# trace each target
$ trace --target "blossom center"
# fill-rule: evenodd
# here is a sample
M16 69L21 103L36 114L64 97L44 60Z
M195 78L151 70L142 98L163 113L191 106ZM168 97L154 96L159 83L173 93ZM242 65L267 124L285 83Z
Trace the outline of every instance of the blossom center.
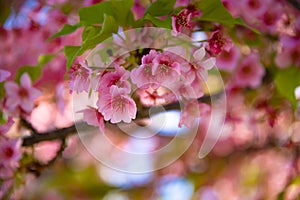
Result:
M250 0L248 3L249 6L254 9L258 9L260 7L260 3L256 0Z
M28 97L28 92L25 88L21 88L19 91L19 96L25 98L23 97Z
M7 158L11 158L13 155L13 149L9 147L8 147L4 149L3 152L6 157Z

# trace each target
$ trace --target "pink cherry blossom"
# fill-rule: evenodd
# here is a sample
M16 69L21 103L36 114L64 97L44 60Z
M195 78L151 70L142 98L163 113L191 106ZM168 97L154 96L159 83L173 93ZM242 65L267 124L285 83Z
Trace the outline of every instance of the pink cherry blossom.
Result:
M18 162L21 157L21 140L17 139L9 139L2 137L0 139L0 159L2 163L4 163L5 166L10 166L8 167L14 168L18 166Z
M266 9L259 18L260 18L262 25L258 27L261 29L264 29L272 33L276 33L277 29L278 29L277 24L280 19L282 16L284 12L283 11L283 6L277 2L274 2L274 5L272 5L272 9Z
M154 50L150 50L149 54L143 56L142 59L142 63L139 67L135 68L131 71L130 77L133 83L137 85L137 87L142 88L148 88L149 86L153 86L154 88L158 88L158 82L154 79L156 79L154 75L152 73L153 62L154 58L159 54Z
M88 108L80 111L78 111L83 113L83 120L88 124L92 126L96 126L100 128L101 133L104 133L105 127L103 115L95 108L91 107Z
M228 51L224 50L217 56L216 61L216 66L220 69L228 71L232 71L238 66L238 62L241 56L241 53L239 48L235 46L234 46Z
M259 86L265 73L265 70L261 63L260 64L259 58L257 54L251 53L243 59L239 67L236 72L234 79L235 85L239 86L240 87L247 87L255 88Z
M200 103L196 100L192 100L184 104L184 109L182 113L181 114L179 125L179 127L183 127L181 126L183 125L189 128L192 128L197 118L199 118L206 115L210 112L210 106L206 104L202 103Z
M187 62L188 66L183 66L185 65L184 63L181 69L183 72L183 76L185 79L185 81L190 82L194 81L195 79L202 80L202 81L206 79L208 75L208 70L212 69L214 67L215 63L215 58L211 57L209 58L205 58L205 51L204 47L201 47L193 53L193 55L189 63L188 64Z
M183 32L184 29L190 29L192 28L191 23L192 13L187 9L183 9L179 14L175 15L172 16L172 29L174 34L177 34L179 32Z
M263 14L266 10L270 8L270 4L271 0L243 0L240 2L241 8L241 13L247 22L252 23L254 23L257 18Z
M34 106L34 100L42 94L40 91L32 86L30 78L28 74L24 73L21 77L20 81L20 85L19 87L17 83L10 81L5 83L4 88L5 86L6 94L4 104L4 109L10 113L23 113L27 114L31 112Z
M217 30L213 32L211 37L208 40L208 45L206 46L206 50L212 55L217 55L224 50L229 51L233 45L231 39L228 37L224 36L221 30Z
M14 119L13 121L12 117L8 117L8 119L6 123L1 125L0 126L0 135L3 135L9 131L10 127L14 124Z
M175 82L179 81L180 75L180 64L177 60L177 56L178 58L179 56L169 52L164 52L160 54L157 54L153 60L152 73L153 76L155 76L155 80L160 84L165 85L169 85Z
M157 89L160 85L167 86L179 81L180 75L180 71L179 56L169 52L158 53L152 49L147 55L143 56L142 60L142 64L137 68L133 69L130 76L133 83L139 87L145 89L151 86L153 89Z
M282 47L281 51L278 53L275 59L275 61L278 67L281 68L285 68L291 66L292 64L299 65L300 63L300 47L299 49L300 41L300 37L293 37L285 35L281 37L280 40Z
M9 78L11 74L9 71L0 69L0 83L6 80L7 80L8 76Z
M109 119L111 123L117 123L123 121L127 123L130 123L132 119L135 119L137 111L136 105L134 100L130 97L127 94L127 93L126 89L122 88L118 88L117 86L113 85L110 88L110 92L107 94L100 95L97 104L99 112L104 116L104 120L109 121Z
M136 93L139 97L140 98L140 102L145 106L150 106L157 105L165 103L165 101L162 94L159 94L159 90L161 87L155 90L152 88L150 87L146 89L138 89L136 92Z
M99 93L102 94L109 93L110 87L113 85L117 86L117 87L126 89L126 93L130 93L131 89L131 86L127 79L128 79L130 75L129 71L126 70L122 67L118 65L115 65L115 71L111 71L105 72L102 76L99 81L98 88Z
M133 8L132 6L132 11L134 15L135 19L139 19L139 18L143 17L145 11L145 7L141 4L139 0L135 0L134 3Z
M183 6L187 6L190 2L190 0L177 0L175 4L175 7Z
M224 6L225 7L226 7L233 16L236 17L240 15L240 5L241 7L240 3L241 3L240 1L232 0L222 0L222 2Z
M69 83L69 88L70 86L71 91L75 91L75 92L79 93L84 91L89 92L91 81L91 74L92 72L84 62L81 62L73 64L69 71L69 72L71 79Z

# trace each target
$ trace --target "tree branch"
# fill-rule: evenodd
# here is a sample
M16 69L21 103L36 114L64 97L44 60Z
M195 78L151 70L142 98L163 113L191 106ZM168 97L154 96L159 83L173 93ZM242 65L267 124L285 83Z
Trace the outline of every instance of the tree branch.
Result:
M62 140L66 138L68 136L77 132L75 124L74 125L64 128L50 131L48 132L32 134L32 135L24 137L23 140L22 146L31 146L34 144L44 141L50 141L59 139Z
M300 2L297 0L287 0L287 2L297 10L300 12Z
M37 143L45 141L59 140L63 140L65 139L70 135L77 133L77 128L81 128L82 127L87 128L90 126L87 126L85 122L76 123L76 126L75 124L65 128L53 130L46 132L42 133L38 133L27 121L23 120L22 121L22 125L31 130L33 134L29 136L24 137L23 140L22 146L31 146ZM151 107L143 107L138 111L137 116L135 121L138 125L139 124L139 120L144 118L148 118ZM210 96L203 96L197 100L201 102L210 103L212 99L218 98L223 94L221 91L220 93L214 94ZM176 110L181 109L180 105L181 106L180 102L176 102L166 105L164 105L164 110ZM156 114L162 111L159 109L154 109L156 108L152 109L152 114ZM115 124L111 124L109 125L113 125ZM107 124L109 124L108 121Z

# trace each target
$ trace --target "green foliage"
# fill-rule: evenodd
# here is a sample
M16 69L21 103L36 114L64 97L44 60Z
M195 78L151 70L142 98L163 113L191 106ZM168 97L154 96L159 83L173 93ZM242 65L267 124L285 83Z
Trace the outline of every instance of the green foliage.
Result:
M99 180L98 176L95 176L96 172L94 167L88 167L83 169L77 170L73 170L69 168L64 168L66 169L61 168L57 170L55 174L48 176L43 187L47 188L57 188L60 193L63 194L66 199L71 199L74 195L74 190L79 194L89 194L89 199L95 199L96 196L98 200L105 195L107 191L114 189L114 187L109 186L100 181Z
M48 41L52 39L56 38L60 36L66 35L74 32L82 25L78 24L72 25L66 24L65 24L63 28L58 32L53 35L47 39Z
M4 119L3 113L4 112L0 111L0 125L3 124L7 123L6 122L5 117Z
M157 0L148 7L144 15L149 14L153 16L163 16L171 14L173 10L174 5L176 1L177 0Z
M132 7L134 3L134 0L113 0L111 1L112 13L113 11L112 15L118 23L118 24L126 26L131 25L133 24L134 20L133 14L131 10Z
M233 17L224 6L220 0L203 0L198 3L198 8L201 10L202 14L200 20L213 22L217 22L229 27L232 28L236 25L240 25L245 26L249 28L256 33L259 33L256 29L248 27L243 21L242 19Z
M133 0L113 0L108 2L104 2L87 7L81 8L79 11L80 24L85 25L102 24L105 19L105 14L108 15L113 16L116 21L121 25L129 25L133 24L133 15L131 11L131 7L133 6Z
M81 46L65 46L64 48L64 52L66 57L67 62L66 66L68 70L71 66L76 57L81 49Z
M18 70L16 73L16 75L15 79L18 83L20 81L20 77L26 72L30 77L32 81L35 81L40 77L42 69L44 66L45 65L51 61L55 56L55 54L43 54L39 56L38 61L38 65L34 66L31 66L27 65L20 68Z
M10 4L12 4L8 1L0 1L0 23L1 25L5 23L6 20L11 13Z
M300 69L298 68L290 67L290 68L282 70L277 71L276 75L275 76L275 84L278 91L282 96L286 98L291 102L294 109L297 107L297 101L294 92L295 88L300 85Z
M99 24L103 22L105 13L108 14L112 15L113 14L111 4L111 2L104 2L90 6L82 8L79 11L79 15L80 23L84 25L88 25Z
M165 20L161 20L149 14L146 14L143 19L146 20L148 20L152 22L155 26L164 28L171 29L172 27L171 25L172 21L171 17L166 18Z

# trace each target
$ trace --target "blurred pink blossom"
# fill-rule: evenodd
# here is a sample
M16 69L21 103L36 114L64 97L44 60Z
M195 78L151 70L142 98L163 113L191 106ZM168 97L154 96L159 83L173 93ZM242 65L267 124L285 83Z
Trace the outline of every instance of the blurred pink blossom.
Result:
M1 137L0 140L0 160L2 164L3 162L4 167L7 167L13 170L18 166L18 162L20 159L22 154L21 151L21 140L17 139L10 139L3 137Z
M10 78L11 73L9 71L0 69L0 83L5 81L5 79L6 81L9 76Z
M29 114L32 110L34 106L34 102L36 98L40 96L42 94L41 91L33 87L29 76L26 72L21 77L20 82L20 86L16 83L12 81L6 82L4 86L6 91L6 93L4 105L5 110L6 110L10 113L22 113Z
M0 124L0 135L3 135L9 131L10 127L14 124L14 119L13 121L12 117L8 117L8 119L6 123L4 124Z
M228 71L232 71L238 66L238 62L241 56L241 53L239 48L235 46L234 46L228 51L223 50L218 56L216 59L216 64L218 68L224 70Z
M257 54L252 53L243 58L243 59L240 65L235 74L234 81L235 85L239 87L248 87L255 88L259 86L265 73L265 70L261 63L260 64L259 58Z
M292 64L296 65L296 66L300 64L300 47L299 49L300 43L300 37L293 37L285 35L283 35L280 39L280 40L282 47L281 51L278 53L275 59L276 64L281 68L286 68L292 65Z
M210 106L204 103L200 103L196 100L192 100L190 101L184 105L184 109L182 113L180 118L179 127L183 127L181 126L184 125L189 128L193 128L192 127L194 124L196 119L201 117L202 116L207 115L210 111Z

